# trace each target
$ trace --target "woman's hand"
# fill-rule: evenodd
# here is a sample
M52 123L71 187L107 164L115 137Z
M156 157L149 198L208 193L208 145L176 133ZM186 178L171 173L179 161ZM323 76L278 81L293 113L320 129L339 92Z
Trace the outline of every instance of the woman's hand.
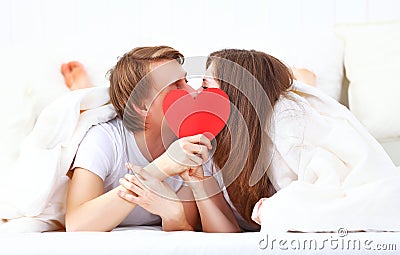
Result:
M125 177L120 179L120 184L130 192L121 191L117 192L119 196L129 202L137 204L152 214L158 215L162 218L164 230L191 230L194 229L187 223L185 215L184 208L182 203L174 191L165 183L154 177L141 168L127 164L128 168L133 171L134 175L126 174Z
M204 172L202 166L198 166L198 167L191 168L185 171L180 174L181 177L190 188L194 191L203 191L204 189L204 181L207 177L204 176Z
M167 176L171 176L179 174L191 168L196 167L200 165L204 162L208 160L209 155L208 151L212 149L211 141L204 135L198 135L187 137L182 138L172 143L165 153L153 161L156 167Z
M206 199L215 195L222 191L216 183L216 181L213 176L204 176L203 166L199 166L194 168L191 168L180 174L181 177L190 188L194 196L195 200L201 200Z

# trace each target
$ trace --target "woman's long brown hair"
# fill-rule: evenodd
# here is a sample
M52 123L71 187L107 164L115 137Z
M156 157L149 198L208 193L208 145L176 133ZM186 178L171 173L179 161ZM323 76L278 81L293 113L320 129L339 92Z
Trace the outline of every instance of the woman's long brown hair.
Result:
M227 94L232 104L230 117L226 126L216 137L217 147L213 157L214 163L219 169L223 169L222 173L230 199L238 211L248 222L252 222L251 215L255 204L261 197L270 197L275 191L266 173L270 166L270 162L273 152L271 140L264 138L269 136L263 132L270 124L273 108L276 102L290 87L293 81L293 75L286 65L274 57L262 52L251 50L224 49L211 54L207 60L207 69L212 63L211 70L222 88ZM249 184L253 171L262 174L254 185ZM252 81L246 73L251 73ZM259 92L262 87L263 94ZM232 110L235 106L237 110Z

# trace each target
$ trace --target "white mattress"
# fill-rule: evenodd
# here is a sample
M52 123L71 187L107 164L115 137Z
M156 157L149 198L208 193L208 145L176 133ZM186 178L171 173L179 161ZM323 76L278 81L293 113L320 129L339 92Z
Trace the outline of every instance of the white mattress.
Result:
M389 251L379 251L379 254L400 254L400 233L382 232L378 233L373 232L350 233L342 238L336 233L287 233L282 236L264 235L258 232L236 233L227 233L177 232L164 232L151 227L120 228L112 232L78 232L74 233L56 232L38 233L0 234L0 254L15 255L44 254L97 254L116 254L120 255L127 254L244 254L292 254L296 245L301 245L300 249L296 249L296 254L376 254L378 248L393 249ZM353 243L360 243L360 247L353 248ZM317 249L315 246L309 247L310 243L317 244ZM349 242L350 248L346 247Z

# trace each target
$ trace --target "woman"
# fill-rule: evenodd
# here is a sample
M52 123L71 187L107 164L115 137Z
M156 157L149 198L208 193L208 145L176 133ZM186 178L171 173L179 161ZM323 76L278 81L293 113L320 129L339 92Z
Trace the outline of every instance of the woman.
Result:
M152 225L162 223L163 230L193 230L197 220L197 211L195 202L181 202L180 197L192 197L189 187L182 187L182 179L173 176L177 172L183 172L188 168L184 165L196 166L202 163L211 147L210 141L201 135L183 138L174 143L175 135L163 124L162 101L166 93L173 89L189 89L182 69L183 55L171 47L160 46L158 47L140 47L132 50L124 55L110 72L110 98L117 114L117 118L95 126L90 129L80 144L71 169L72 176L67 198L66 225L67 231L109 231L118 226L143 225ZM73 90L91 85L82 65L76 62L72 62L61 67L67 85ZM134 171L137 185L125 183L122 178L130 171ZM121 198L122 194L134 195L135 201L130 203ZM128 162L145 168L144 169L125 164ZM120 181L129 189L121 187ZM233 214L227 209L226 214ZM165 149L170 146L166 154Z
M290 70L279 60L263 52L240 50L222 50L211 54L207 63L215 79L205 79L204 87L221 87L229 96L231 101L239 110L229 122L227 126L216 139L218 146L213 157L215 168L221 170L223 181L227 188L225 198L247 223L251 223L251 214L257 200L263 198L254 210L253 218L263 225L266 231L282 230L319 231L335 231L342 227L352 230L399 230L398 217L400 202L398 197L399 171L379 144L356 119L347 108L312 87L293 80ZM244 144L241 135L249 130L248 144L251 149L247 157L242 154ZM233 171L243 160L247 163L237 174ZM244 117L244 124L237 124L239 113ZM313 80L313 76L305 75L301 77ZM226 156L230 148L230 159Z
M207 60L207 67L211 72L211 78L205 77L201 88L220 88L226 92L229 97L234 110L232 111L226 127L217 135L216 140L217 147L213 157L212 169L205 170L217 173L216 178L222 189L226 200L230 205L242 230L249 231L259 230L259 226L252 221L251 216L254 206L260 198L272 196L275 192L267 174L273 153L272 143L268 136L272 136L270 124L274 107L277 101L286 95L288 90L293 82L292 72L279 60L262 52L239 50L223 50L212 53ZM298 70L298 74L306 74L306 70Z
M203 82L203 89L218 87L225 91L229 97L231 102L238 110L231 113L230 119L226 126L216 138L217 146L213 156L214 170L221 169L222 181L227 188L224 193L226 200L230 203L243 230L259 230L259 226L250 219L255 204L260 198L272 196L275 192L267 174L273 153L270 136L273 129L269 128L275 103L282 97L286 95L288 90L293 82L293 76L290 69L277 59L262 52L239 50L222 50L210 54L207 63L207 67L211 72L213 78L205 78ZM238 148L249 148L249 153L244 153ZM256 182L251 183L255 173L258 174ZM247 139L243 139L245 132L249 134ZM244 121L239 121L242 117Z

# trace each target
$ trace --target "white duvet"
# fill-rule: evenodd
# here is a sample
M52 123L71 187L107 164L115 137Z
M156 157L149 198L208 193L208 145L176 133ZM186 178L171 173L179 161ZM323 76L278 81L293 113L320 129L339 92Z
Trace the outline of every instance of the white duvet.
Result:
M273 160L273 169L269 174L271 181L278 192L273 197L261 199L256 205L253 212L253 219L259 223L262 231L334 231L343 228L349 231L367 230L400 231L400 169L395 167L393 163L381 146L346 108L313 87L296 82L289 95L297 101L282 98L275 108L275 134L273 138L276 148Z
M66 192L69 179L66 175L80 142L90 127L98 123L107 121L115 117L115 111L109 102L108 87L94 87L94 88L78 90L66 93L45 108L41 113L33 129L23 141L20 147L19 157L13 162L6 166L2 166L0 185L0 232L20 232L47 231L60 229L64 222ZM87 110L81 114L80 114L80 110Z

